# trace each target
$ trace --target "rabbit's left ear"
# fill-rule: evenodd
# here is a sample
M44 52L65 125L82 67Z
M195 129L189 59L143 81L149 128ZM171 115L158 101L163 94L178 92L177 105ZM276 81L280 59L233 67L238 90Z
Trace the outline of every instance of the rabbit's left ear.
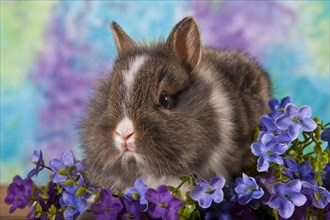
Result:
M173 29L168 38L166 42L179 56L181 59L181 61L187 63L194 70L201 60L201 50L202 50L201 46L200 33L198 25L196 21L193 17L186 17L177 24Z
M111 30L114 37L115 42L117 50L117 51L119 55L126 51L128 51L137 47L137 45L125 32L116 22L112 22L110 25Z

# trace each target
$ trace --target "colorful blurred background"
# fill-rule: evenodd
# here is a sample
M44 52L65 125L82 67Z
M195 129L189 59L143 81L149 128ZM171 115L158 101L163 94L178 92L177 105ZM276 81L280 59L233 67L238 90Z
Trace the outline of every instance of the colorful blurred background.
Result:
M33 150L39 149L43 150L46 161L58 156L69 147L80 156L78 122L83 114L86 103L91 94L91 90L102 76L111 70L112 62L116 55L116 51L109 27L110 21L117 21L134 39L149 41L167 36L173 26L182 18L189 15L195 16L200 25L204 44L216 48L230 48L248 52L257 59L268 70L273 81L275 97L291 96L298 105L308 104L313 107L314 113L328 123L330 119L329 38L329 12L330 8L329 1L154 1L28 1L1 1L1 176L1 184L9 183L15 174L26 176L28 169L32 167L31 158Z

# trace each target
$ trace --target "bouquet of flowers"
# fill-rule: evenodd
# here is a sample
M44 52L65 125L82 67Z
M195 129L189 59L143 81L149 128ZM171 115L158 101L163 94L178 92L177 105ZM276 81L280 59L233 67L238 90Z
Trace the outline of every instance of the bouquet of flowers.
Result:
M101 189L92 186L86 174L83 162L75 159L73 152L68 150L63 153L62 157L51 160L48 166L44 163L42 151L35 151L32 160L35 165L24 180L19 176L15 176L9 187L5 202L11 205L10 212L14 212L18 208L32 207L27 217L31 219L75 219L84 212L91 212L95 220L106 219L162 219L166 220L181 219L249 219L267 218L276 219L308 219L312 218L323 219L330 219L330 132L329 123L325 124L318 118L311 119L312 111L310 107L306 105L299 108L287 97L280 101L273 99L269 101L269 106L272 112L260 118L262 127L256 130L255 141L251 146L252 153L258 158L255 166L230 181L220 176L213 177L209 181L200 179L194 175L181 177L182 182L177 186L168 186L162 185L155 189L148 187L141 179L137 179L134 185L125 191L116 195L106 188ZM44 169L50 171L49 182L45 185L39 186L32 180ZM182 192L181 187L187 183L189 191Z

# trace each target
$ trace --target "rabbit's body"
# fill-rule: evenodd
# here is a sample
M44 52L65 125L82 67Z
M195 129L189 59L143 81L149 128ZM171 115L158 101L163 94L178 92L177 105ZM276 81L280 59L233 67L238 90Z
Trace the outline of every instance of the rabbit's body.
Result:
M175 27L166 42L150 46L138 46L123 32L117 24L112 25L119 56L115 63L113 70L100 84L90 105L86 119L82 122L82 139L85 152L85 159L92 181L97 185L117 190L122 190L132 185L139 176L152 188L162 184L177 185L179 176L193 174L201 178L208 178L215 175L220 175L227 178L253 162L249 147L254 130L258 125L258 118L267 112L267 102L270 97L270 87L267 75L256 62L241 53L228 51L220 51L201 48L198 26L192 18L186 18Z

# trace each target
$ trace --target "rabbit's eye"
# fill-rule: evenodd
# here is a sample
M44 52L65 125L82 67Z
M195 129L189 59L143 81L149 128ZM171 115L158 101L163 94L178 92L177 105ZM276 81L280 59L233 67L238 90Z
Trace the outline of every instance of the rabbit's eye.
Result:
M170 106L170 98L167 92L166 91L162 91L164 92L161 92L159 99L159 103L162 108L164 108L168 109Z

